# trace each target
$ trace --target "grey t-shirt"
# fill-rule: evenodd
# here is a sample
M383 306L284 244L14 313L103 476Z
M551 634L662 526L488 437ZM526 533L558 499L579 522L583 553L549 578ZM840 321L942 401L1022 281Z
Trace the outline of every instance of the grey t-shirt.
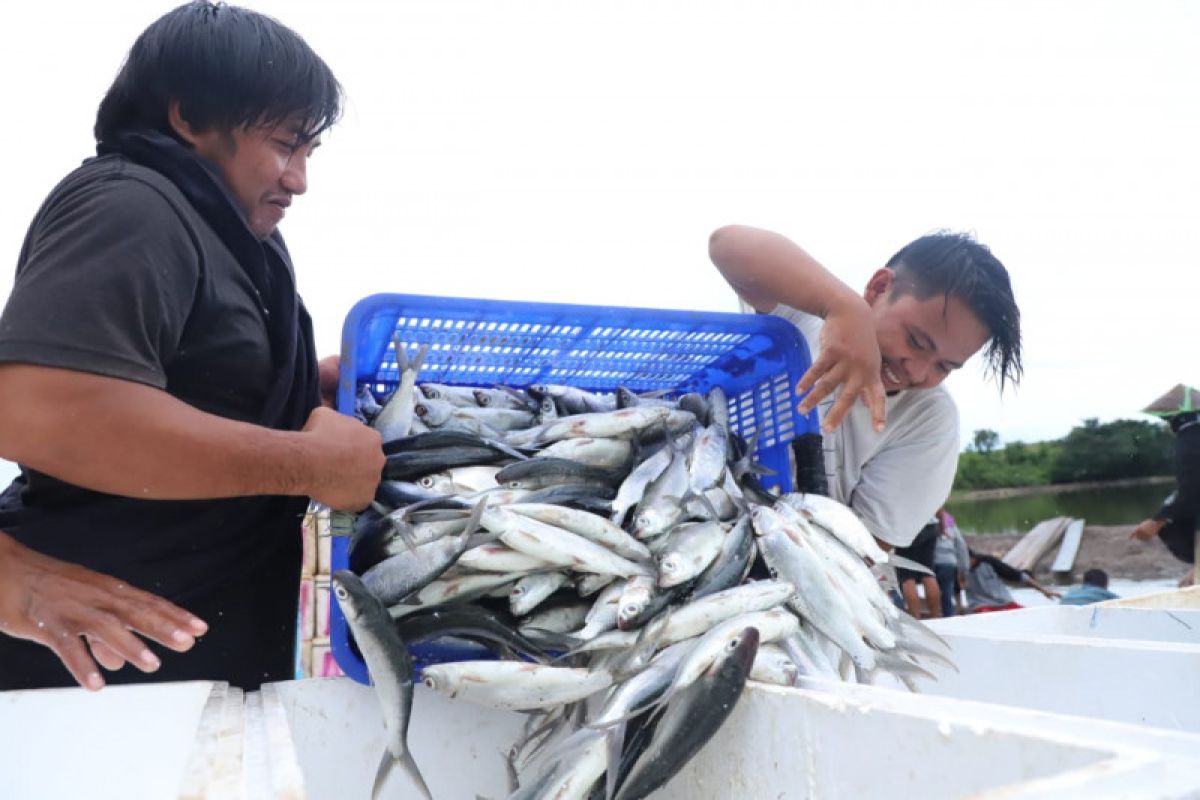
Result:
M244 422L258 419L271 375L271 354L266 326L253 284L225 246L168 179L115 154L91 160L65 178L38 212L23 248L12 293L0 318L0 361L64 368L134 381L159 388L204 411Z
M875 537L896 546L907 546L948 497L957 467L959 440L958 410L948 392L940 386L931 389L903 391L887 399L887 424L882 434L874 430L869 409L858 401L836 431L824 435L825 463L831 497L851 507ZM793 323L804 337L814 360L819 356L822 319L782 304L771 312ZM818 404L818 413L822 420L836 399L836 394Z

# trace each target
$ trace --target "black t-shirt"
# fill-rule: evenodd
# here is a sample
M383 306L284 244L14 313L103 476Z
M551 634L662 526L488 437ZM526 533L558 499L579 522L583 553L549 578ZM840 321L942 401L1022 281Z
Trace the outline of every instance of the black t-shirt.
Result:
M33 220L19 261L15 285L0 320L0 361L59 367L143 383L163 390L202 411L259 425L275 367L261 294L223 242L169 179L116 154L90 160L56 187ZM34 550L110 574L175 602L208 620L211 632L187 655L159 652L165 666L151 677L124 669L115 680L219 679L248 688L290 676L300 558L299 519L306 501L296 498L244 498L180 502L149 501L102 495L26 469L0 499L0 528ZM47 649L0 636L0 688L69 684L71 680Z

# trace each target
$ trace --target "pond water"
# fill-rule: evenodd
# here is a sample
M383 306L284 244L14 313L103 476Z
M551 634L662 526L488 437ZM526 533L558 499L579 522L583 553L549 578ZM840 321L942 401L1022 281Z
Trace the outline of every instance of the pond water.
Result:
M1057 516L1083 517L1088 524L1101 525L1136 524L1153 514L1173 487L1173 482L1168 482L1070 491L1056 490L1000 499L954 501L947 504L947 508L954 517L960 529L966 534L1010 534L1027 532L1039 522Z

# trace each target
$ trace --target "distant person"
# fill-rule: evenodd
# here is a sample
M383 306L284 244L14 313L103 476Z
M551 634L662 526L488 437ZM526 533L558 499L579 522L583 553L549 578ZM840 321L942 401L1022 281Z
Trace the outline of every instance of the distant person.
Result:
M1091 568L1084 573L1082 586L1071 588L1059 602L1063 605L1086 605L1118 598L1118 595L1108 590L1108 575L1103 569Z
M960 445L958 410L941 382L980 351L1000 386L1018 383L1022 372L1020 317L1007 270L989 249L963 234L942 232L924 236L904 246L874 272L861 291L855 291L795 243L775 232L735 224L717 230L710 236L709 257L746 306L764 314L774 314L792 323L804 338L813 357L812 367L799 380L797 392L807 392L799 406L800 413L818 412L824 437L824 472L829 475L828 495L850 506L885 548L909 545L951 491ZM796 464L801 477L808 473L807 465Z
M933 568L940 594L941 616L947 617L963 612L962 591L966 584L970 566L969 552L967 544L952 515L943 508L938 512L939 530L935 548Z
M929 569L931 573L924 573L900 567L896 568L897 579L906 611L917 620L924 616L935 618L943 616L941 594L937 580L933 573L935 548L939 534L939 521L935 516L918 533L911 544L905 547L896 548L895 554L901 556ZM923 590L925 608L923 612L918 585Z
M979 613L1019 609L1024 607L1015 601L1005 581L1022 584L1035 589L1048 599L1058 599L1062 597L1061 593L1043 586L1027 571L1016 569L994 556L969 551L970 566L965 590L969 613Z
M1176 559L1193 566L1180 582L1180 587L1194 584L1197 519L1200 514L1200 392L1190 387L1179 384L1146 408L1143 412L1165 419L1175 437L1175 471L1176 489L1164 501L1160 509L1150 518L1139 524L1131 534L1131 539L1146 541L1157 536Z

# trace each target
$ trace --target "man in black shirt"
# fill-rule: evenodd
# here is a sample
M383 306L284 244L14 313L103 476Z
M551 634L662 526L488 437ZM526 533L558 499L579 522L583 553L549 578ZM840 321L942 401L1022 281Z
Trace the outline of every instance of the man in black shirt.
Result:
M221 4L193 2L167 13L141 34L100 106L95 129L98 155L67 176L50 194L30 226L18 263L15 285L0 320L0 456L20 463L23 472L0 497L0 632L0 689L105 684L96 663L112 671L111 681L161 680L222 679L247 689L291 676L300 556L299 520L309 497L340 509L358 510L370 502L383 462L378 434L320 404L336 385L336 364L315 359L310 321L296 290L290 259L276 227L293 198L307 190L305 163L341 110L341 90L330 69L293 31L262 15Z
M1157 536L1174 556L1182 562L1193 565L1192 569L1180 582L1181 587L1194 583L1194 563L1198 546L1197 527L1200 516L1200 392L1180 383L1142 411L1166 420L1175 437L1175 454L1174 459L1176 488L1152 517L1139 524L1131 534L1131 539L1146 541Z

